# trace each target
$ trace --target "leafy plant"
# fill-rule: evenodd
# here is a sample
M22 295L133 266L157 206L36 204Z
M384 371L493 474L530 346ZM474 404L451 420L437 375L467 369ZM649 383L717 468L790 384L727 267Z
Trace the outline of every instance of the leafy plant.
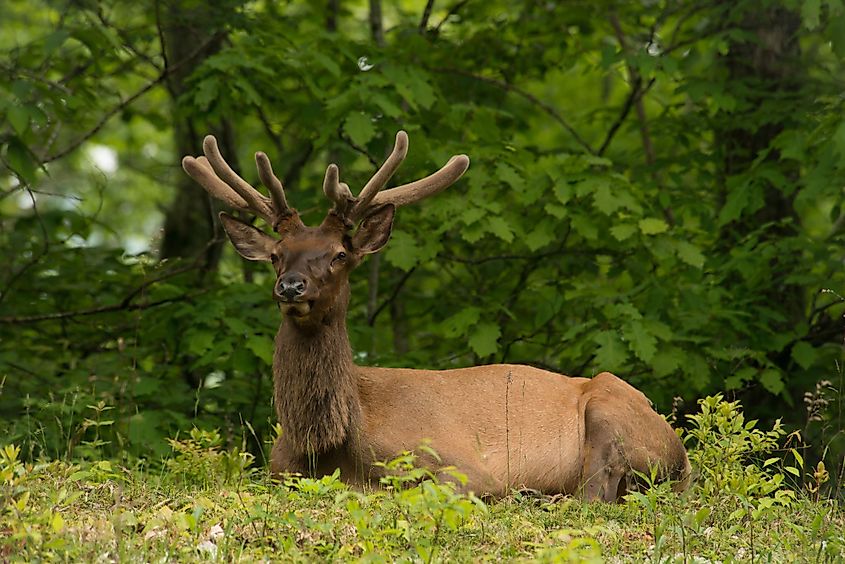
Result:
M165 466L174 476L185 482L194 482L206 486L213 484L221 485L239 481L250 475L254 456L235 447L228 450L221 450L222 438L217 430L208 431L195 428L190 431L189 437L182 439L167 439L174 453L166 462Z

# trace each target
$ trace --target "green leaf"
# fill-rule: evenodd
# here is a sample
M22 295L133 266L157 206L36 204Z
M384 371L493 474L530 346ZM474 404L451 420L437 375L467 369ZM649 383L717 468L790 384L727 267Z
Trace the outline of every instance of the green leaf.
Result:
M802 455L795 449L790 449L790 451L795 459L799 467L803 468L804 466L804 460Z
M513 242L514 236L513 232L507 220L500 216L491 216L488 221L488 228L492 233L507 243Z
M842 120L837 127L831 138L832 143L835 151L841 158L845 158L845 120Z
M26 183L30 183L34 182L36 174L36 168L32 158L26 146L16 137L10 141L7 149L6 156L8 163L14 172Z
M726 389L740 389L744 383L750 381L757 373L757 368L746 366L736 370L732 375L725 377L725 385Z
M523 239L523 241L532 252L536 251L554 241L555 237L554 227L545 221L543 221L536 226L535 229L528 233Z
M524 186L524 180L517 171L507 163L501 162L496 165L496 175L498 179L504 182L514 189L519 190Z
M223 319L224 323L231 332L239 336L249 335L252 331L252 328L245 322L243 320L236 317L231 316Z
M750 200L749 190L742 187L736 187L729 192L725 204L719 212L719 225L721 226L731 222L739 218L744 210L748 207Z
M465 207L460 216L462 222L466 225L472 224L486 216L488 212L484 208L478 207L468 206Z
M480 318L481 309L477 307L471 306L463 309L441 322L442 329L446 337L455 337L467 334L469 328L476 324Z
M217 78L212 76L201 81L194 90L193 95L194 103L199 111L204 111L208 110L210 106L218 97L219 85Z
M272 364L274 348L273 341L271 337L263 335L252 335L246 339L246 348L253 352L256 356L268 365Z
M344 130L353 142L357 145L363 147L374 137L376 131L370 117L360 112L356 112L349 115L344 122Z
M386 94L378 93L373 95L373 100L382 111L389 117L396 118L402 115L403 113L400 107L393 102Z
M697 526L701 526L709 517L711 513L711 509L705 506L698 510L695 514L693 520Z
M248 373L252 371L256 368L255 358L259 355L250 351L244 347L236 347L231 354L230 360L232 368L242 373Z
M60 513L54 512L50 521L50 527L54 533L60 533L64 528L64 521Z
M615 331L601 331L594 337L594 341L599 345L594 364L601 370L613 371L623 367L628 357L627 348Z
M772 457L765 460L763 466L764 468L781 461L781 458L777 457Z
M700 249L691 243L684 241L676 241L676 250L678 258L687 264L696 268L700 269L704 267L705 258Z
M49 55L55 52L58 48L62 46L66 40L70 37L70 33L66 30L60 29L49 34L42 40L45 53Z
M619 241L623 241L631 237L635 233L637 232L637 226L632 224L617 224L610 228L611 235Z
M598 210L606 215L609 215L624 205L621 200L615 196L611 190L610 183L605 180L598 182L593 195L593 204Z
M667 223L664 220L656 218L645 218L640 220L638 224L641 232L645 235L653 235L662 233L667 231L669 227Z
M827 25L827 36L831 43L833 48L833 51L840 59L845 58L845 10L837 16L830 18Z
M435 102L436 98L434 91L428 82L426 74L418 68L408 66L386 65L381 70L396 90L408 103L412 107L416 109L418 105L424 108L428 108Z
M573 229L586 239L590 240L594 240L598 238L598 228L592 220L590 216L584 215L578 215L571 218Z
M480 357L485 357L495 353L498 349L498 339L500 336L500 329L497 324L489 322L485 322L477 325L474 330L469 340L469 344L473 351Z
M650 362L654 356L656 351L657 339L647 330L642 322L635 320L625 324L623 331L624 336L628 339L631 350L635 353L637 357L646 362Z
M781 374L778 370L772 369L766 369L760 374L759 379L762 385L771 393L775 395L779 394L784 391L785 387Z
M544 206L544 210L550 215L555 218L559 220L566 218L569 214L568 213L568 208L557 204L549 203Z
M26 107L15 105L11 105L7 111L7 117L10 123L17 134L22 135L25 133L29 125L29 113Z
M340 77L341 73L341 70L338 64L330 57L324 53L317 50L312 50L310 53L313 58L326 70L334 77Z
M666 376L674 372L680 368L686 357L685 353L682 349L675 347L663 347L655 353L651 361L651 365L654 371L656 377L661 377Z
M567 204L571 199L574 194L574 190L571 184L562 181L555 184L553 188L553 193L554 191L556 197L561 204Z
M791 353L792 359L804 369L809 369L815 362L818 356L817 350L810 344L804 341L798 341L792 348Z
M818 27L820 16L821 0L802 0L801 5L801 18L805 27L810 30L813 30Z
M385 252L385 258L389 263L406 272L412 268L418 263L419 247L413 236L403 231L394 231L389 244Z
M186 337L188 350L191 354L200 355L204 353L210 349L214 343L215 335L212 331L194 330L188 333Z
M681 366L686 377L687 381L689 381L695 391L702 391L709 386L712 378L711 371L708 363L703 356L687 352L684 361Z

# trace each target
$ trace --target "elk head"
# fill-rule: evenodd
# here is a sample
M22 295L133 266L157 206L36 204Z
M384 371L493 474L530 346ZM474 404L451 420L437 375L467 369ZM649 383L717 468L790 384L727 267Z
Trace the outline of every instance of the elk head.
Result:
M259 216L279 235L276 239L261 230L224 212L220 216L224 229L239 254L248 260L272 262L277 276L273 294L283 313L300 325L322 324L338 315L344 316L348 299L348 275L366 255L379 251L389 240L396 207L408 204L438 193L456 181L469 167L469 158L464 155L453 156L440 170L425 178L391 189L382 191L407 154L409 136L403 131L399 131L391 154L355 198L346 183L339 182L339 168L334 164L328 165L323 185L324 192L334 206L319 226L305 226L295 209L288 206L282 182L274 175L269 159L262 151L255 154L260 179L270 192L268 199L235 173L222 157L215 138L209 134L203 142L204 156L183 158L183 169L210 194L230 206Z

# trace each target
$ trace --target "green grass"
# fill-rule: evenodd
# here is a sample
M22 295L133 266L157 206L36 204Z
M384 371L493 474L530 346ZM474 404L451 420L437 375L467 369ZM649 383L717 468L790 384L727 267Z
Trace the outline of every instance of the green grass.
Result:
M805 470L796 452L773 457L782 430L760 431L744 421L737 405L709 397L692 423L690 438L698 443L689 453L701 474L688 492L676 496L663 484L633 495L621 504L582 503L578 499L521 494L488 503L456 492L451 484L437 482L429 472L413 467L413 457L408 454L386 464L392 475L381 490L361 492L348 489L335 474L318 480L292 477L280 483L270 481L264 468L253 468L250 454L222 449L217 433L194 430L187 439L170 440L174 455L155 469L140 461L132 469L108 461L23 463L16 448L9 445L0 450L0 561L62 560L67 561L312 561L333 560L400 561L497 561L501 560L702 562L709 561L845 561L845 513L837 501L824 498L821 492L832 483L821 467Z

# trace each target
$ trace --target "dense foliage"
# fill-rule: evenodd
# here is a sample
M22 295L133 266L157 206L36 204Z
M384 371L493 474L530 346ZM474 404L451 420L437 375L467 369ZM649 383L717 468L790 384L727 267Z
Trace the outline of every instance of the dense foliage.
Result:
M357 190L375 170L400 127L410 132L411 148L397 182L424 176L455 153L468 152L473 164L462 182L424 203L400 210L390 245L355 274L349 329L361 363L443 368L498 361L529 363L580 376L612 370L642 389L666 412L677 395L687 401L722 389L743 398L749 411L802 429L819 455L829 446L842 453L842 361L845 221L845 5L839 0L512 2L241 2L229 0L212 12L191 0L76 2L7 2L0 42L0 254L0 435L23 446L25 457L101 454L128 456L163 454L164 438L195 424L258 445L270 430L270 339L279 320L270 300L270 268L240 262L210 222L215 207L178 169L182 154L199 151L202 134L215 131L229 160L255 182L251 154L264 149L285 181L290 199L313 222L328 208L319 188L326 163L339 162L344 180Z
M664 484L628 496L625 504L581 503L572 499L519 491L494 504L456 490L453 482L438 480L437 475L414 466L414 456L406 453L386 463L382 489L357 491L343 484L336 474L316 479L290 476L281 483L269 483L266 472L255 472L252 456L236 447L223 449L220 433L197 430L169 442L173 451L166 459L165 472L98 461L24 463L14 444L0 450L0 556L9 561L113 559L123 561L278 561L473 562L490 560L557 562L807 561L838 562L845 556L845 515L838 500L818 499L819 487L829 478L823 465L811 470L803 487L792 480L804 463L794 449L785 460L770 456L785 432L778 424L766 432L745 419L737 403L710 396L701 401L701 411L690 417L693 429L686 439L695 462L719 460L698 478L690 491L677 496Z

